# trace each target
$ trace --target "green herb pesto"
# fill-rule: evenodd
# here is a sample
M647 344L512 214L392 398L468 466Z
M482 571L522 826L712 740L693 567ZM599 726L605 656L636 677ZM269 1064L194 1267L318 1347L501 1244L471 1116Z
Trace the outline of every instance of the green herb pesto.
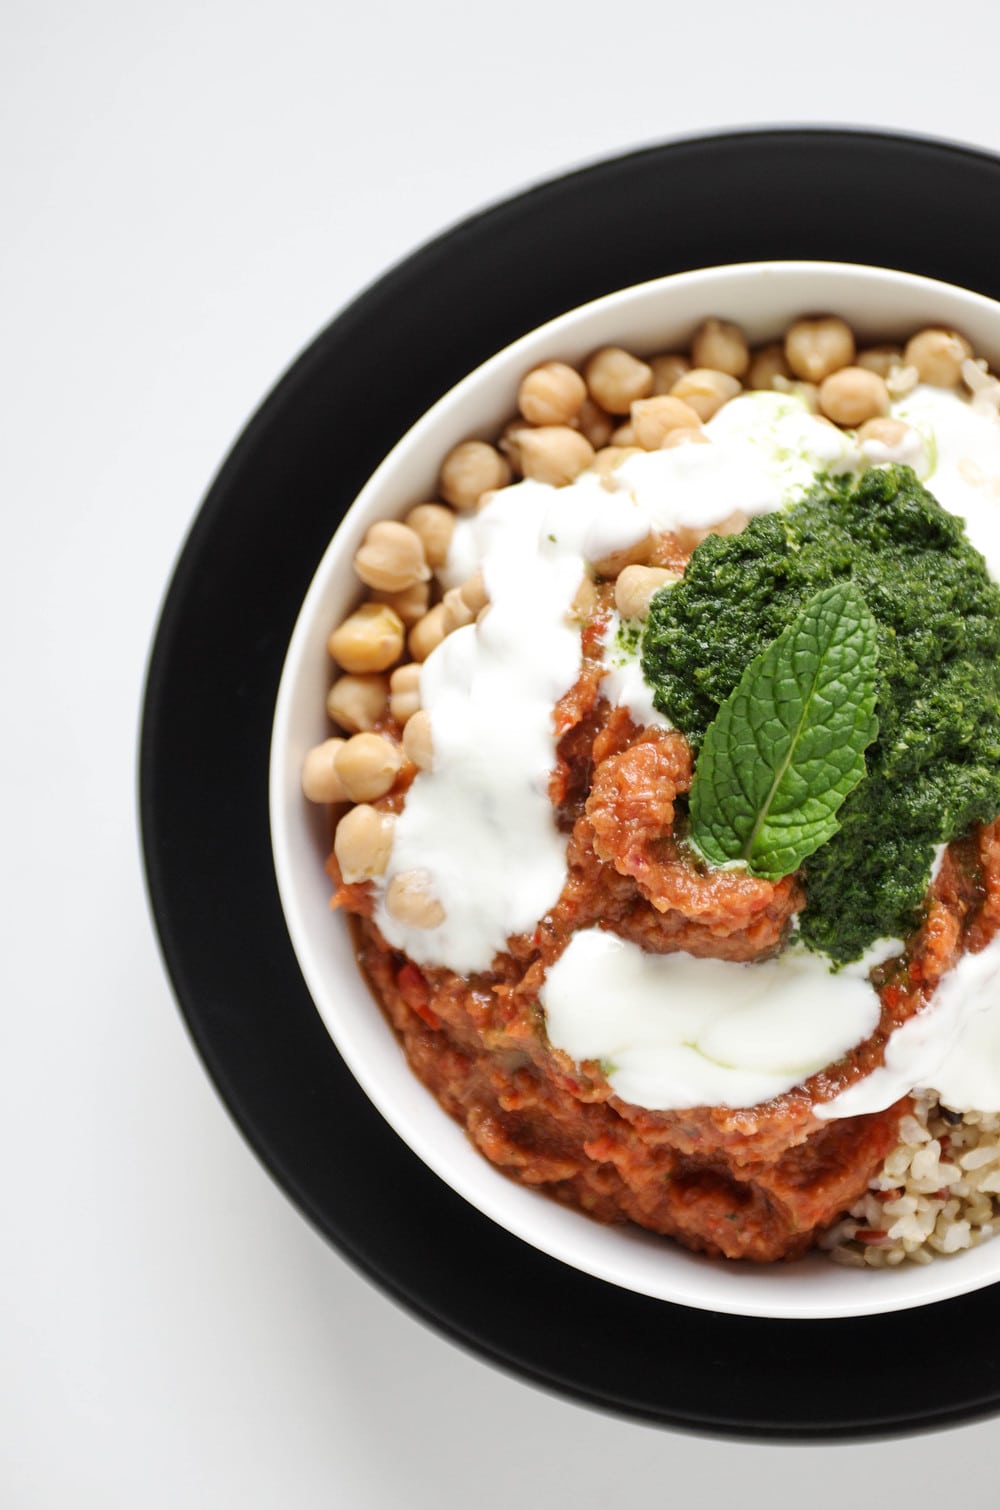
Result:
M799 921L802 941L840 964L856 958L878 937L906 935L917 924L935 847L1000 814L1000 588L991 582L982 558L967 541L961 521L940 507L907 467L872 469L860 478L820 479L806 497L783 512L758 517L737 537L709 537L696 549L682 582L654 597L643 640L642 666L657 705L699 750L709 725L747 667L795 618L821 589L850 580L859 589L875 621L878 658L876 712L880 732L865 755L868 774L839 807L840 828L801 867L809 901Z

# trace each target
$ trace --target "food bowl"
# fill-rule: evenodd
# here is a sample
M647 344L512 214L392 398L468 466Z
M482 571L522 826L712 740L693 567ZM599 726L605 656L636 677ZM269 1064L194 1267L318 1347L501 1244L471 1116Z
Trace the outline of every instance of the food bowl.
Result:
M324 707L329 678L326 637L358 596L351 561L368 527L377 520L400 517L414 502L432 495L441 460L457 442L472 437L493 438L514 407L519 381L527 370L548 358L578 363L597 347L614 343L642 353L685 346L694 330L709 314L738 322L754 345L776 338L795 317L820 311L841 314L865 342L901 338L926 325L943 325L964 331L994 367L1000 360L1000 305L958 288L882 269L832 264L772 262L701 270L632 287L565 314L498 353L449 392L400 441L360 493L319 565L290 642L275 710L270 775L271 826L276 876L293 947L316 1007L344 1059L375 1106L400 1136L438 1176L486 1216L554 1258L607 1282L655 1298L718 1312L782 1318L864 1315L929 1304L1000 1280L1000 1241L931 1264L876 1271L839 1268L817 1253L791 1264L762 1265L707 1259L630 1225L604 1226L506 1178L486 1162L410 1070L394 1036L358 971L347 924L329 911L329 883L324 871L330 836L326 811L304 803L299 776L305 752L329 734Z

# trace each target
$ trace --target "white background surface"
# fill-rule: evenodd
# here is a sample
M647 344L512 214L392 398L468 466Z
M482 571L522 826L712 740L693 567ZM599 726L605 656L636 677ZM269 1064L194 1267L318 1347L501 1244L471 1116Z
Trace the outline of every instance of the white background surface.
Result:
M134 748L145 656L172 563L206 485L250 411L299 349L360 288L434 232L509 191L617 150L718 127L779 122L887 125L1000 149L994 87L1000 13L989 1L813 11L800 0L703 8L637 0L627 7L504 0L504 5L272 3L176 0L169 6L9 0L0 13L0 390L3 547L0 551L0 673L6 716L2 753L4 834L0 1126L4 1233L0 1318L0 1503L5 1509L159 1507L580 1507L697 1492L700 1504L872 1503L904 1476L921 1499L944 1495L958 1482L966 1505L993 1505L1000 1420L906 1442L806 1448L715 1442L608 1419L504 1377L425 1330L358 1278L302 1221L246 1149L202 1071L165 984L144 902L134 817Z

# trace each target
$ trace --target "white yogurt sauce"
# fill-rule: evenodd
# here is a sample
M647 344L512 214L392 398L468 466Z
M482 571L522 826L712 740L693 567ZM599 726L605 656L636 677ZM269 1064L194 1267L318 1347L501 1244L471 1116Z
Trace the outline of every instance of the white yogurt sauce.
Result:
M375 920L387 940L419 963L443 965L465 975L488 969L510 934L529 931L556 902L565 881L565 839L556 829L546 787L556 759L552 709L580 672L579 630L567 614L588 562L631 545L654 529L710 527L736 510L751 515L777 510L804 494L819 469L839 473L894 460L910 463L943 505L966 519L971 537L1000 579L1000 422L944 390L919 387L892 410L914 428L894 450L856 439L814 418L793 394L748 393L725 405L705 428L711 441L631 457L607 479L586 475L564 489L528 480L503 490L479 513L457 521L444 580L454 586L482 568L491 605L481 624L454 632L426 659L421 674L421 697L433 730L434 768L417 775L398 820L388 872L377 888ZM752 967L675 955L652 957L604 932L577 935L549 976L544 997L552 1040L574 1057L609 1060L612 1083L623 1098L644 1106L749 1105L790 1088L867 1036L878 1018L878 999L858 966L831 975L824 960L801 950ZM1000 1106L1000 1013L953 1005L958 997L979 1007L1000 978L1000 949L992 947L952 971L935 997L935 1020L977 1020L961 1039L982 1048L990 1039L996 1089L985 1100ZM438 928L420 929L398 923L384 908L384 892L394 875L422 870L446 914ZM636 656L624 650L610 630L605 693L642 723L668 724L655 711ZM907 1058L891 1083L940 1085ZM935 1059L935 1071L954 1073L953 1089L969 1090L970 1073ZM853 1089L823 1115L854 1114ZM898 1099L872 1075L856 1090ZM928 1023L935 1042L952 1032Z
M626 707L637 727L655 726L666 729L673 727L671 721L654 706L652 688L642 675L640 646L638 641L623 637L621 633L623 622L618 613L612 613L604 638L604 657L607 668L603 682L604 694L612 705Z
M531 929L558 897L565 879L565 839L556 829L546 788L555 760L551 709L577 677L580 664L579 627L568 622L567 611L582 579L582 547L600 489L558 489L527 480L502 491L485 510L458 526L456 555L467 552L468 575L481 566L492 604L482 623L455 631L425 660L420 678L422 704L430 713L434 753L433 769L417 775L396 825L386 886L399 871L423 870L446 915L442 925L426 931L401 924L387 913L380 894L374 918L387 940L419 963L443 964L462 974L487 969L510 934Z
M703 1105L749 1106L768 1099L805 1080L870 1035L879 1019L879 1000L867 980L867 962L833 973L824 958L803 949L790 949L767 963L739 964L680 953L656 955L599 928L577 932L558 961L549 970L542 995L550 1041L576 1060L599 1059L615 1092L625 1101L652 1109L679 1109Z
M978 954L965 953L943 979L927 1007L893 1032L886 1047L885 1064L832 1100L815 1108L820 1118L838 1118L883 1110L917 1087L933 1087L945 1104L957 1110L1000 1111L1000 934Z
M978 410L958 393L922 385L893 406L893 414L913 426L923 435L930 462L926 471L914 468L942 507L964 519L970 542L983 554L993 580L1000 580L1000 423L995 414Z
M706 528L719 523L737 509L750 516L773 511L803 494L813 482L817 471L845 472L858 469L859 453L851 435L813 417L799 398L779 393L763 392L743 394L722 407L704 428L711 444L692 444L631 456L612 474L612 481L626 496L630 494L655 528L665 530L677 527Z

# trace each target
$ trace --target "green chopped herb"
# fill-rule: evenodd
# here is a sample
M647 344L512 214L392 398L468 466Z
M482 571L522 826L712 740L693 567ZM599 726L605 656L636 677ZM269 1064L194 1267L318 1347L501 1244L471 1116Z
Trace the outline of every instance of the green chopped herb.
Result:
M619 623L615 638L615 643L625 656L630 658L638 652L642 635L642 627L640 623L634 620L624 620Z
M801 871L809 900L798 922L803 942L842 963L858 957L877 937L904 936L918 924L935 846L968 833L972 826L1000 814L1000 591L966 537L962 521L942 508L906 466L870 469L858 480L821 478L805 498L781 512L755 518L738 536L708 538L695 550L683 581L654 597L643 640L641 664L657 705L700 752L709 726L751 662L778 638L816 594L836 584L854 583L875 621L878 656L876 714L880 731L865 756L868 774L841 803L837 832L803 861Z

